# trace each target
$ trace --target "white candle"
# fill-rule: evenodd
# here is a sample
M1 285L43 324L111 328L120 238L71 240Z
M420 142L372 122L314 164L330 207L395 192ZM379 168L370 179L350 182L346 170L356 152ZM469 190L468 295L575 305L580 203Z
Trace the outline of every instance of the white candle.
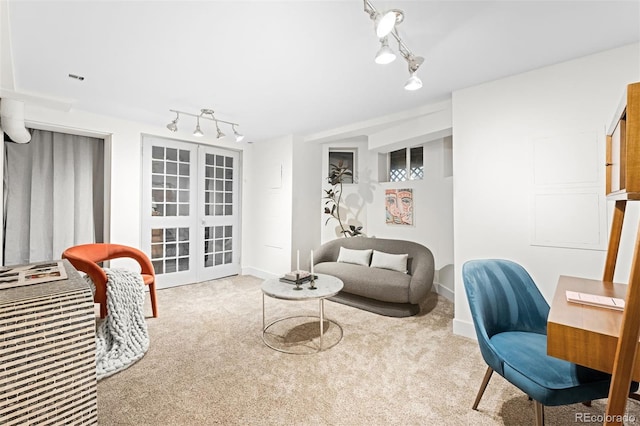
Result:
M300 253L298 249L297 252L297 264L296 271L299 271L300 269Z
M314 271L314 263L313 254L313 250L311 250L310 259L310 273L313 277Z

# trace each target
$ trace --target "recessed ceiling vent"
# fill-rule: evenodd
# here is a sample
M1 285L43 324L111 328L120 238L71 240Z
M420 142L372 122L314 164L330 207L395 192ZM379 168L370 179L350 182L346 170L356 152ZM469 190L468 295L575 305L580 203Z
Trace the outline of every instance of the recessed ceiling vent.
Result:
M0 101L0 128L10 137L13 142L20 143L28 143L31 139L31 135L25 126L24 117L24 103L13 99L3 98Z

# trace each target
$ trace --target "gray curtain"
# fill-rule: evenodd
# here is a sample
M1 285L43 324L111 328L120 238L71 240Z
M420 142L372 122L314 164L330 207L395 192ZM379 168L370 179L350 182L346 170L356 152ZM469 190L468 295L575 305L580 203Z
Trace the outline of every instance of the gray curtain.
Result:
M28 144L5 143L5 159L4 192L5 202L4 241L4 264L9 265L59 259L64 250L73 245L103 241L103 218L104 170L103 163L104 143L102 139L38 130L32 130L32 139Z

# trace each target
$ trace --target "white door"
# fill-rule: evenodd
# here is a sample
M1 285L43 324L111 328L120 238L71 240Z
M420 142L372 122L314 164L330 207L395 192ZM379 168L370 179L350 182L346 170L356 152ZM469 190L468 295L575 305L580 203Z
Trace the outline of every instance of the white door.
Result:
M159 288L210 280L239 273L239 221L238 196L239 192L238 165L239 156L237 152L190 143L150 136L143 136L142 235L143 248L150 256L155 269Z
M200 243L197 253L199 257L198 268L198 281L208 280L225 276L239 274L239 227L238 196L239 192L238 165L238 152L203 146L199 146L199 159L198 200L197 213L200 223L198 234Z

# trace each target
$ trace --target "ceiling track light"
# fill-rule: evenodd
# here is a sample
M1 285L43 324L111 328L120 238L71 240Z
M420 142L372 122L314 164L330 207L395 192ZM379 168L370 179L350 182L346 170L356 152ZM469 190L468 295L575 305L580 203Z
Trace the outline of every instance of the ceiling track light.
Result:
M220 129L218 125L218 124L217 120L216 123L217 139L218 139L222 138L226 136Z
M424 58L419 56L415 56L403 41L398 32L396 26L404 21L404 12L397 9L393 9L381 14L376 9L369 0L364 0L364 10L374 22L374 26L376 33L381 43L381 49L376 53L375 62L379 64L387 64L395 60L395 55L388 45L388 35L394 36L398 44L398 50L401 55L407 62L410 76L404 86L406 90L416 90L422 87L422 81L417 77L416 72L424 62Z
M194 114L186 112L170 109L170 112L176 113L176 118L166 125L167 129L173 132L177 132L178 128L177 124L181 115L196 117L196 127L193 133L194 136L200 137L205 136L200 127L200 120L201 118L213 121L215 123L217 134L217 139L225 138L225 134L221 130L218 123L224 123L230 125L232 128L236 141L241 142L245 136L239 133L236 128L239 124L228 121L217 119L214 115L214 111L211 109L201 109L200 114Z
M169 130L172 132L176 132L178 128L177 129L177 124L179 120L179 114L180 113L176 112L176 118L173 120L166 126L168 130Z
M383 14L378 14L375 20L374 19L375 25L376 33L379 38L385 37L390 34L393 29L404 20L404 15L403 11L397 9L393 9L388 11Z
M379 64L387 64L392 62L396 59L396 55L390 48L388 44L388 37L385 36L381 41L381 48L377 53L375 58L375 62Z
M201 137L205 135L204 134L201 130L200 125L200 116L198 116L197 119L197 124L195 129L193 133L193 135L197 137Z
M241 134L236 130L235 125L232 125L233 132L237 142L242 142L243 138L244 140L244 135Z

